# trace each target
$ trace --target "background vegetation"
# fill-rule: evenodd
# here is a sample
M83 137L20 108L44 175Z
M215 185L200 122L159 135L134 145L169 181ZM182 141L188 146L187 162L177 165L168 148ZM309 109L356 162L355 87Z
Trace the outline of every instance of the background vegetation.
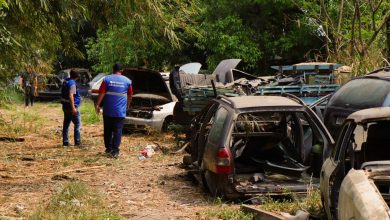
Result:
M164 1L148 0L143 1L125 0L114 1L96 0L42 0L32 1L10 0L0 0L0 80L4 80L23 70L30 63L38 73L49 73L61 69L75 66L91 68L97 72L109 71L112 64L118 61L132 67L144 67L160 70L169 70L173 65L193 61L201 62L205 68L213 69L220 60L228 58L241 58L243 63L241 68L252 73L261 74L268 72L270 65L290 64L302 61L320 61L337 62L352 66L357 75L388 64L389 37L386 36L386 26L390 27L390 2L381 0L362 1L358 0L318 0L314 1L302 0L243 0L239 1L219 0L168 0Z

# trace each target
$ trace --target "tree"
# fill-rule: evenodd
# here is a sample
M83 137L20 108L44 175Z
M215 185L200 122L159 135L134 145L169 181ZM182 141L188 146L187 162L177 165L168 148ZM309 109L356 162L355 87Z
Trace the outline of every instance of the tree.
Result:
M362 74L383 65L385 49L382 42L385 42L385 24L390 20L390 4L388 1L378 0L365 1L359 0L348 1L342 0L334 0L328 1L320 0L314 3L310 1L296 1L297 5L301 6L306 15L311 21L316 23L321 32L324 36L324 46L326 49L327 60L336 61L349 64L355 67L355 73Z

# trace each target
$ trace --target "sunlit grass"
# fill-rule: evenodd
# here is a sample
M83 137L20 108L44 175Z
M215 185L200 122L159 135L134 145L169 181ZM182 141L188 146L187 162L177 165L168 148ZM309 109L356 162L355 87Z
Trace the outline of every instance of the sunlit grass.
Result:
M91 124L95 124L99 123L103 121L101 115L96 114L94 105L92 101L88 99L84 99L79 109L81 116L82 123L86 125Z
M70 182L63 187L61 191L53 196L47 204L44 204L37 208L29 218L33 220L38 219L66 219L70 220L75 219L98 219L96 220L105 219L115 220L118 219L122 219L122 217L114 213L107 209L103 198L99 194L92 190L85 184L81 182Z

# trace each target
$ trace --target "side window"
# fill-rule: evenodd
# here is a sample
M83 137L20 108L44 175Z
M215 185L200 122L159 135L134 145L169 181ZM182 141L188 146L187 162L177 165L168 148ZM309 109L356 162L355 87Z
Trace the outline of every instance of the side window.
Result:
M217 112L214 118L213 125L210 131L209 137L209 141L216 144L223 130L225 121L227 117L228 113L228 112L225 108L221 107Z

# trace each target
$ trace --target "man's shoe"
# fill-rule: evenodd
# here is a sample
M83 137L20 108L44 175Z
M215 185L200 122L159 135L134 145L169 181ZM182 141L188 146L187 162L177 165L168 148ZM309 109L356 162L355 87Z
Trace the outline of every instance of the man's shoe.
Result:
M69 143L63 143L63 147L69 147Z
M111 153L111 156L116 159L120 158L119 157L119 153Z

